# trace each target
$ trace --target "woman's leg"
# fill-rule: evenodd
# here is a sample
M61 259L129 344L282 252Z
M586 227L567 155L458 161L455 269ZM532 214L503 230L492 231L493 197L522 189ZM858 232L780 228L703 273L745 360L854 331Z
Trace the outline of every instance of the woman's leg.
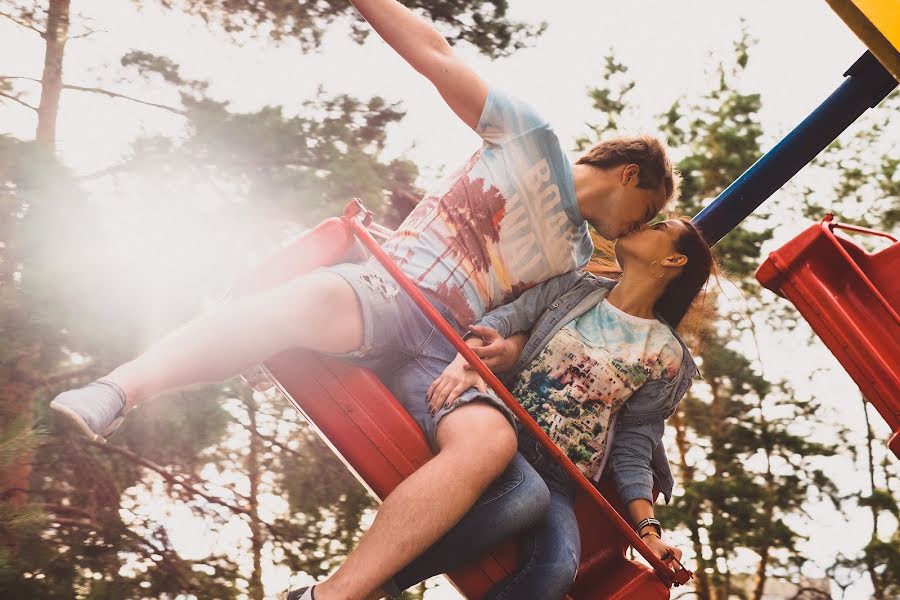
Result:
M475 560L505 539L523 532L543 519L550 505L550 494L542 478L519 453L505 471L478 500L475 505L452 530L419 557L398 573L384 588L385 593L393 596L398 595L401 591L433 576L447 572Z
M572 485L559 484L551 479L547 482L550 489L550 507L544 520L532 528L525 536L520 546L520 570L495 586L485 595L485 600L554 600L564 598L574 581L580 557L580 534L574 510L574 489Z

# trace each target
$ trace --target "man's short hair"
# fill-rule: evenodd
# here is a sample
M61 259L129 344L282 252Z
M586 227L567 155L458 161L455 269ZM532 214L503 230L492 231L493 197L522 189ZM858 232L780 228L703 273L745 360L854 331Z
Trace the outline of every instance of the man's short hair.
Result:
M607 169L622 165L637 164L640 168L638 180L638 187L646 189L658 189L663 186L665 192L665 201L662 206L655 207L657 212L661 211L667 204L678 196L681 180L669 157L665 144L658 138L651 136L637 136L635 137L616 137L598 143L577 160L575 164L584 164L603 169Z

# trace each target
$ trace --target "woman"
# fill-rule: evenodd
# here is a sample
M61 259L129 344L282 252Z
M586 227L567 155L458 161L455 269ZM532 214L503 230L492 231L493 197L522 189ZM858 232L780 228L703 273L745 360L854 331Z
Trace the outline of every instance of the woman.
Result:
M681 551L663 542L660 524L653 518L652 489L655 482L669 501L674 482L661 443L665 421L673 412L698 370L675 330L709 278L713 263L711 251L696 228L689 220L676 219L637 229L619 239L614 251L622 272L617 281L584 273L569 273L530 288L517 300L485 315L473 330L484 336L492 328L503 338L491 344L491 366L514 364L504 377L512 393L587 477L597 479L608 466L639 535L658 556L672 555L680 560ZM529 531L522 545L520 571L494 587L486 598L563 598L574 580L581 546L573 505L574 483L530 435L521 432L519 450L545 479L552 498L547 516ZM481 380L459 355L427 391L432 411L451 404L470 387L485 389ZM445 556L424 556L393 581L401 589L444 569L440 566L452 561L445 543L441 549ZM471 549L475 540L465 541Z

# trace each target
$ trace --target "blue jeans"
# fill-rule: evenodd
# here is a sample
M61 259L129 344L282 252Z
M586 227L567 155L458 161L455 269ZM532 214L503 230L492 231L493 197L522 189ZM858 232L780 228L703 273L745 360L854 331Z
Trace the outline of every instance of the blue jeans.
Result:
M540 522L547 511L551 501L550 493L544 481L522 455L518 453L502 475L494 482L456 526L431 547L392 578L384 587L384 592L393 597L398 597L403 590L429 578L460 567L477 559L502 541L525 531L534 524Z
M485 596L485 600L551 600L563 598L574 581L580 557L580 534L574 510L575 484L530 435L519 433L519 451L508 469L489 489L470 512L443 538L394 577L383 590L394 598L400 591L435 575L447 572L474 560L508 537L519 536L520 569L494 586Z
M580 533L574 509L575 483L555 461L547 454L541 445L528 434L520 431L519 438L519 451L535 468L546 484L550 495L550 506L543 519L534 525L519 538L520 567L517 572L494 586L485 596L485 600L549 600L562 599L570 589L575 578L580 558Z

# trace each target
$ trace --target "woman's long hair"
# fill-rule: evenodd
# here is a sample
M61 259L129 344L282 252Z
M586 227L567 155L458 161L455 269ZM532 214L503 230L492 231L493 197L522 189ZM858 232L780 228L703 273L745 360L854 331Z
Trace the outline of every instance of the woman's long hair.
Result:
M663 294L654 306L655 311L675 329L686 322L685 317L698 297L709 279L715 267L715 262L710 248L697 227L687 217L679 217L686 225L685 232L675 241L674 249L687 257L688 261L679 276L669 282ZM595 253L585 270L596 275L617 279L621 274L621 269L615 260L614 243L594 234ZM693 329L709 318L706 303L702 301L701 305L695 306L695 315L688 319L691 323L689 329Z

